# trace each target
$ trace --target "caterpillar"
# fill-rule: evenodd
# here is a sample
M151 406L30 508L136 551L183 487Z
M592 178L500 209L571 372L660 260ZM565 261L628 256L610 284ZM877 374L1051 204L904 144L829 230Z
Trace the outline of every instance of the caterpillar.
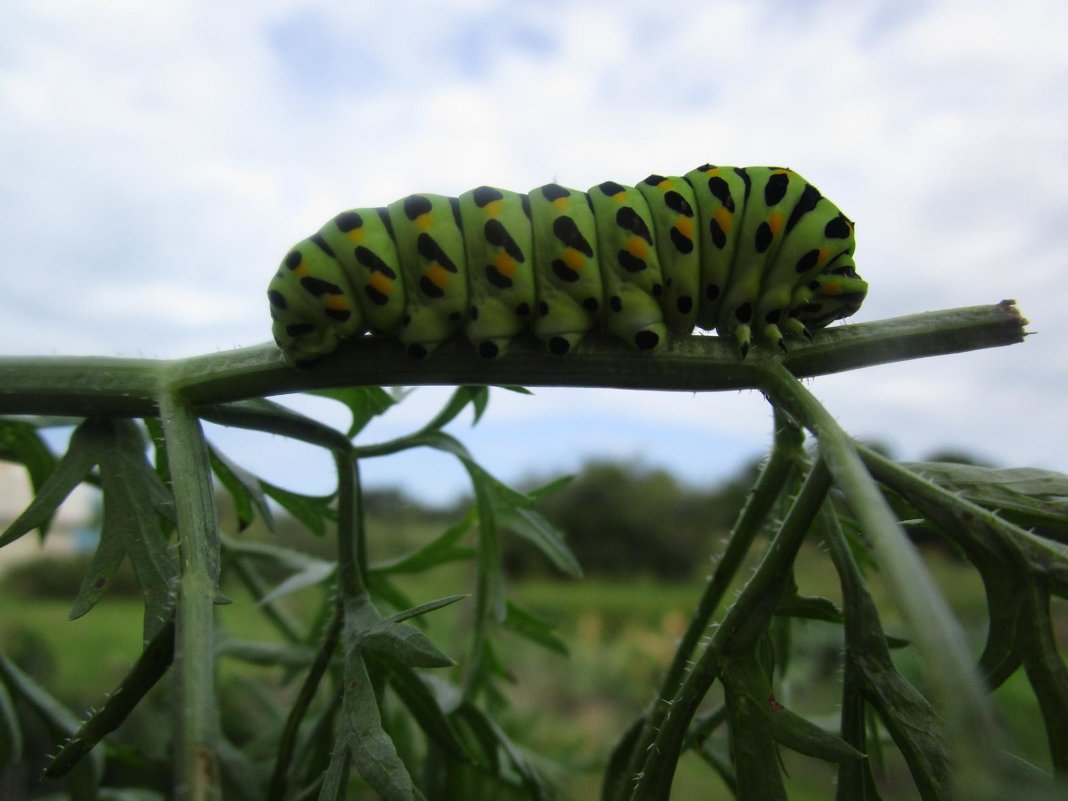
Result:
M484 359L503 356L511 340L529 328L554 354L567 354L591 331L601 328L647 352L698 327L733 339L743 359L756 339L786 351L788 337L802 336L858 311L868 289L854 268L854 223L800 175L783 167L728 167L705 164L681 177L652 175L633 187L607 181L582 192L551 183L523 194L484 185L455 197L416 193L384 207L345 210L289 250L267 288L275 340L289 362L305 367L336 349L340 340L367 334L396 335L412 358L422 358L461 329Z

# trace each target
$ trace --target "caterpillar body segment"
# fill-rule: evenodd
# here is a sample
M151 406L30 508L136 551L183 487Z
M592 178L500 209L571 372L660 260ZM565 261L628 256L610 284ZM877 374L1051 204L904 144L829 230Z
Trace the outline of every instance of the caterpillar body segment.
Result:
M481 185L457 198L415 193L384 208L344 211L288 252L268 288L275 340L290 361L302 366L335 349L341 339L367 334L398 336L411 357L421 358L461 330L485 359L502 356L513 338L529 328L554 354L568 353L590 330L603 329L643 350L655 351L672 336L684 336L698 326L734 340L743 358L755 341L786 349L788 340L857 312L868 288L855 271L853 222L796 172L780 167L725 167L705 164L682 177L653 174L633 187L608 180L583 192L550 183L523 194Z
M530 192L530 203L536 262L535 275L537 298L533 331L557 355L564 355L600 323L604 297L603 281L598 261L597 232L592 206L586 193L549 183Z
M535 257L529 197L514 192L483 186L460 195L459 200L468 268L469 304L464 332L483 358L496 358L505 352L510 341L528 326L533 315L537 299L534 270Z

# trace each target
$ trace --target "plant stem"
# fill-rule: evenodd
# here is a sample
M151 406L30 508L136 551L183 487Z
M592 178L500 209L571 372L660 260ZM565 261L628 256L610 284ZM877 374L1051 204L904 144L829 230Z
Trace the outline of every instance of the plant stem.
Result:
M672 701L678 692L701 639L749 550L756 535L764 524L770 511L787 484L795 466L803 435L792 421L776 409L774 445L768 460L750 491L745 504L730 534L727 546L706 586L693 616L679 644L672 662L662 681L657 700L647 714L641 732L630 755L625 775L632 776L637 772L656 733L660 728ZM618 785L616 789L625 790L625 785Z
M752 647L765 630L790 574L790 567L802 542L830 487L830 476L822 462L817 461L756 571L713 634L710 642L670 703L670 708L653 742L646 753L643 769L635 778L632 801L666 801L677 762L685 742L688 728L698 707L722 669L723 660L734 651L742 652Z
M947 722L947 733L956 749L957 771L962 797L975 797L999 761L1000 736L984 689L960 629L921 560L859 456L853 442L824 407L795 377L776 364L767 371L767 379L763 389L774 402L781 405L818 438L821 455L867 536L871 540L894 599L910 627L917 648L926 665L925 674L940 700L939 707Z
M180 801L218 801L221 797L217 752L219 724L214 675L215 663L213 611L219 574L219 539L213 489L208 465L209 457L199 420L188 406L164 389L159 398L162 425L167 441L167 450L176 508L180 570L175 618L176 712L176 798Z
M809 377L894 361L1013 344L1022 341L1025 321L1009 300L999 304L947 310L817 331L812 342L794 342L787 356L756 348L742 361L731 344L721 337L699 336L683 337L652 357L637 353L625 343L596 334L565 359L546 354L541 344L522 337L511 345L507 357L492 362L476 358L469 344L457 338L445 343L426 362L408 359L394 338L360 337L349 341L309 371L290 368L272 344L171 361L62 357L0 358L0 414L58 414L82 416L157 416L156 386L165 372L170 390L185 402L198 406L329 387L397 385L502 385L600 387L698 391L728 390L757 387L766 368L780 360L797 377Z
M314 661L310 668L287 718L276 754L276 758L272 775L268 789L267 801L281 801L285 798L289 780L290 765L296 748L300 726L305 717L321 681L336 651L343 622L343 605L339 594L333 608L334 612L324 634Z
M338 522L337 526L339 571L339 589L343 599L350 600L366 594L366 584L364 578L363 555L364 523L362 509L360 505L360 488L357 464L348 452L335 452L334 457L338 475Z

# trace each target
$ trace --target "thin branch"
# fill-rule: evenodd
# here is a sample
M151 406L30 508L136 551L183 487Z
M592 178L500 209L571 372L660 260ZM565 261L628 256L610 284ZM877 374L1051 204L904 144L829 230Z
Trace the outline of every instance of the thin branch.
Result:
M155 392L161 371L166 370L169 388L185 402L197 406L339 386L384 385L502 385L600 387L692 391L732 390L757 387L767 366L780 361L793 375L803 378L896 361L1021 343L1026 323L1011 300L997 304L939 311L818 331L811 342L796 342L788 355L756 348L742 361L731 344L716 336L692 336L679 340L655 355L636 352L625 343L606 336L593 336L565 358L552 356L528 337L515 341L504 358L490 362L477 357L468 343L457 337L441 346L425 362L408 359L395 338L360 338L350 341L310 370L288 367L275 345L265 345L172 361L60 357L0 358L0 414L62 414L84 416L153 416L159 413Z

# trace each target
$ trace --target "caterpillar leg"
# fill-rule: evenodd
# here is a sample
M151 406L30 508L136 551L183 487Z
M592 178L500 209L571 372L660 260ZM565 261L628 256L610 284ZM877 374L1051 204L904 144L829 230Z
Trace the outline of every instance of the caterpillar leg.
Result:
M770 344L779 348L784 353L788 352L788 348L782 331L776 323L769 323L762 329L762 336L764 340Z
M657 350L667 340L668 336L667 328L664 323L652 323L641 328L635 332L632 341L633 345L640 350Z
M746 358L751 347L752 341L752 332L748 323L741 323L736 326L732 332L733 337L738 348L739 354L742 359Z
M788 316L783 325L787 333L798 336L802 336L811 342L812 335L808 328L797 318L793 316Z
M505 354L511 341L511 337L489 337L478 340L471 341L480 357L484 359L491 360L499 358Z
M560 333L550 336L545 342L548 349L552 354L560 356L565 355L575 348L585 337L585 332L572 332L570 333Z

